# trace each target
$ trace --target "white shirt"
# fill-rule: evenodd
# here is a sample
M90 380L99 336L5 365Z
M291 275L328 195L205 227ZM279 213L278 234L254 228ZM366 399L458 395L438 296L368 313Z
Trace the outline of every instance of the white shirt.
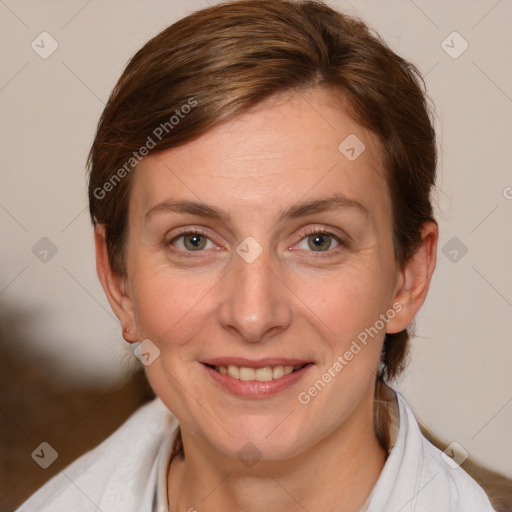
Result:
M83 455L54 477L23 504L16 512L164 512L168 512L167 497L167 473L178 422L158 398L139 409L116 431L96 448ZM442 452L434 446L423 436L412 412L401 394L396 392L398 406L398 429L395 442L369 500L367 512L490 512L494 510L482 488L460 467L452 468L441 456Z

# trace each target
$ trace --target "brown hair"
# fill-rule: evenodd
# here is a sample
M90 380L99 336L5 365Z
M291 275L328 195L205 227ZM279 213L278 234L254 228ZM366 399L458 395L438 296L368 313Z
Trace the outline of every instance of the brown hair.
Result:
M436 168L435 135L427 106L423 82L416 68L396 54L361 21L338 12L318 1L264 0L243 0L220 4L194 13L170 26L151 40L132 58L114 89L102 115L88 161L90 170L89 201L92 221L105 226L110 263L114 271L121 274L125 272L123 252L128 229L127 225L131 170L143 154L182 145L200 136L218 124L242 113L276 93L319 86L339 92L347 99L355 119L378 135L383 146L386 177L392 201L393 235L396 263L402 268L420 246L422 225L429 220L434 222L430 194L435 182ZM379 373L379 381L394 379L404 367L409 333L405 330L395 334L386 334Z

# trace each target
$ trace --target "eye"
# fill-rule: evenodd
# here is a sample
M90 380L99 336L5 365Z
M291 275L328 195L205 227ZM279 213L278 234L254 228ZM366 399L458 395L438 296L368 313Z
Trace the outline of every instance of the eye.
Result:
M346 245L339 237L327 231L318 229L312 229L307 232L304 237L298 245L299 249L316 252L329 252L341 245Z
M179 251L192 252L199 252L205 249L209 249L214 247L213 242L207 237L205 233L198 229L189 229L176 236L168 242L168 246L174 245Z

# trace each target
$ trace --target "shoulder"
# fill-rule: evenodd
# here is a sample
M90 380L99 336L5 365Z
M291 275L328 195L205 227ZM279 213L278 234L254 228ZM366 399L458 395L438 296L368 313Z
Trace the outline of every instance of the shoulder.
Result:
M494 510L485 492L481 487L460 465L465 457L460 458L456 448L447 447L447 451L443 452L435 446L419 432L422 444L421 471L420 487L425 486L425 497L420 502L438 507L450 506L449 510L464 512L485 512Z
M20 507L17 512L62 512L71 510L90 511L135 511L141 500L147 499L154 490L152 486L156 483L156 461L159 450L165 439L174 435L178 422L158 398L138 409L127 421L102 443L76 460L50 480Z
M376 510L380 507L385 510L394 510L424 512L435 510L449 510L453 512L490 512L494 511L486 494L476 481L471 478L457 463L457 457L449 456L445 454L424 437L413 413L401 393L396 393L399 415L399 424L396 442L390 453L376 486L371 505L378 508L368 510Z

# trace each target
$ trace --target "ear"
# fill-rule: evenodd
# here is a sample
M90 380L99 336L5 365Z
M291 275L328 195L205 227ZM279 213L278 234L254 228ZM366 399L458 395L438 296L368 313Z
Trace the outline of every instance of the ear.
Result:
M109 260L104 225L97 225L95 229L96 271L111 307L118 319L122 327L122 334L124 339L129 342L136 342L138 339L132 300L126 292L125 282L125 278L112 270Z
M425 301L435 267L436 263L438 235L439 235L437 223L432 222L428 222L423 225L422 232L422 243L417 251L400 272L394 293L393 304L399 303L402 309L396 308L397 313L394 318L387 322L386 333L396 333L405 330L413 321L417 313Z

